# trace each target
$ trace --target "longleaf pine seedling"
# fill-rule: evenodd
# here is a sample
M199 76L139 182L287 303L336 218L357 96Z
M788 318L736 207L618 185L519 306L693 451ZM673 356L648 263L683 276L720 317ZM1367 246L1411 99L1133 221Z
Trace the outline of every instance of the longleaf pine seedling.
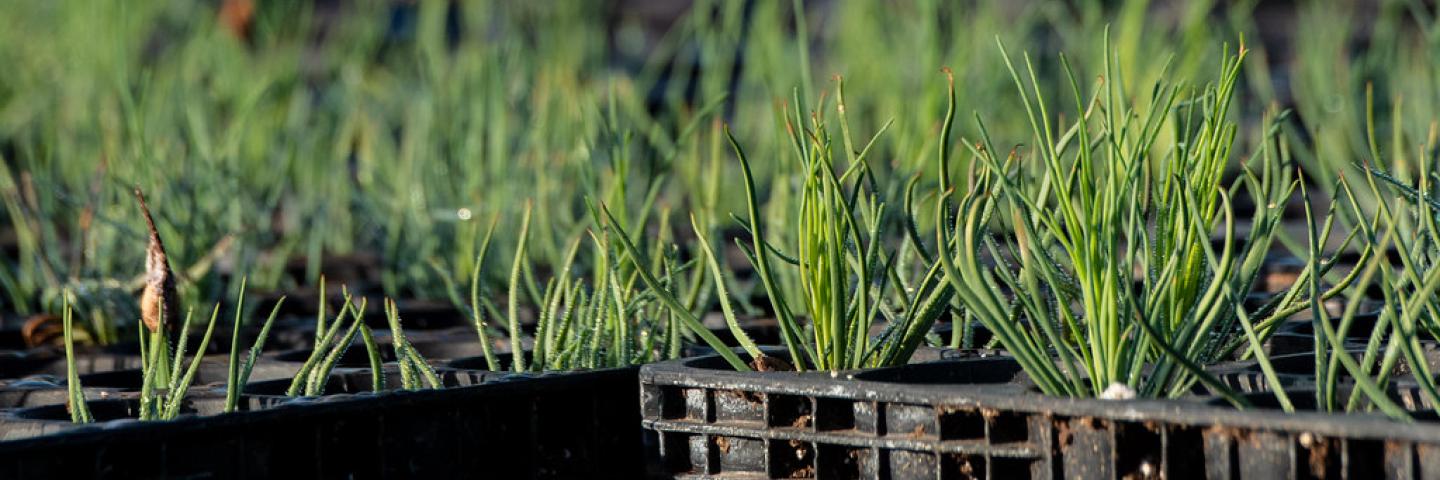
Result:
M1356 267L1363 270L1348 295L1345 308L1336 319L1317 304L1311 305L1313 330L1316 337L1314 383L1315 409L1327 412L1378 411L1397 420L1413 421L1412 414L1391 394L1402 361L1409 368L1409 379L1429 405L1440 403L1440 395L1433 374L1434 366L1426 355L1421 341L1435 340L1440 324L1440 305L1436 294L1440 287L1440 246L1440 217L1440 204L1432 194L1434 178L1432 161L1419 161L1416 181L1408 182L1377 166L1382 157L1374 137L1373 118L1369 130L1370 157L1375 160L1357 166L1363 175L1365 188L1360 193L1342 176L1336 184L1337 202L1346 205L1350 218L1358 219L1356 229L1367 253L1388 251L1394 255L1367 255ZM1383 301L1368 335L1355 335L1357 318L1369 292L1378 290ZM1329 225L1317 233L1312 214L1307 208L1308 244L1312 252L1324 244ZM1270 386L1285 409L1294 410L1292 396L1276 381ZM1436 133L1434 124L1418 158L1436 158L1423 153L1435 151ZM1368 338L1362 351L1352 352L1342 341L1356 337ZM1311 278L1308 286L1312 291L1320 289L1318 281Z
M220 305L215 306L198 348L188 365L184 363L193 311L188 312L181 327L172 327L173 318L167 317L177 304L174 276L170 271L161 240L143 196L137 188L135 192L150 234L146 260L147 281L140 299L142 316L139 326L142 383L139 399L139 420L173 420L182 413L188 392L195 379L217 323ZM224 412L232 412L238 409L241 388L249 378L284 298L279 300L262 327L246 358L240 361L239 344L247 280L242 278L237 299L227 370ZM74 358L74 329L69 297L67 293L64 307L63 328L66 355L68 402L73 423L88 423L94 421L85 403L83 390Z
M903 364L925 340L936 319L946 312L951 290L942 282L938 265L928 268L924 278L910 294L897 296L903 303L891 303L896 254L880 233L886 210L866 158L889 125L888 121L862 147L857 149L846 116L843 79L837 78L836 91L840 138L836 139L820 108L806 122L799 110L783 112L801 185L794 194L798 201L787 213L793 220L795 232L791 253L784 252L767 234L767 220L762 218L752 162L727 127L726 134L740 162L745 182L749 218L740 222L750 233L750 243L736 242L753 266L777 319L790 361L766 356L739 326L716 251L708 242L705 231L691 219L701 255L718 291L717 297L729 328L752 360L746 367L758 370L842 370ZM871 327L879 322L886 325L879 337L872 338ZM664 288L651 284L659 296L672 296ZM685 308L675 308L675 313L686 314ZM799 305L791 305L791 298L799 299Z
M173 363L169 362L164 352L172 348L165 332L167 320L162 313L158 319L158 330L149 332L148 353L142 357L143 380L140 398L140 420L168 420L176 418L181 414L187 392L193 381L213 334L219 313L219 305L215 305L197 349L187 368L184 363L188 342L189 330L194 310L187 311L184 322L179 329L180 335L173 349ZM142 350L146 344L142 342Z
M192 312L188 312L179 333L178 342L172 347L164 334L159 332L148 332L150 339L142 344L142 350L148 345L149 349L142 361L142 388L140 398L140 420L173 420L182 414L188 391L193 384L217 324L220 307L217 303L212 310L212 314L198 346L187 366L185 362ZM244 312L245 281L243 278L236 301L236 309L227 368L224 409L226 413L238 410L243 387L248 381L274 321L284 300L278 301L265 321L247 356L242 360L240 354L239 334ZM174 349L173 363L166 362L166 357L161 352ZM160 375L165 371L172 372L167 378ZM159 320L163 328L165 320L162 315Z
M140 398L140 420L172 420L181 415L185 406L186 396L195 379L217 324L220 307L217 303L213 309L208 324L197 348L187 366L185 359L192 316L194 312L188 312L179 333L178 342L172 347L164 334L164 316L159 317L161 331L141 332L143 338L147 333L150 339L142 342L142 384ZM227 367L224 412L238 411L242 391L262 350L271 327L280 310L283 298L274 307L262 326L258 336L249 349L249 354L242 360L240 354L239 334L244 312L245 282L243 278L236 302L236 312ZM168 350L174 350L173 363L166 361L167 357L161 353ZM168 377L160 375L166 371L171 372Z
M945 276L968 313L989 329L1044 393L1057 396L1170 397L1184 395L1199 381L1235 403L1245 403L1202 368L1227 357L1241 338L1253 351L1260 351L1264 335L1256 333L1241 297L1251 291L1280 220L1280 209L1296 187L1267 148L1245 163L1235 185L1221 184L1239 126L1227 120L1246 48L1222 58L1216 82L1182 99L1188 90L1159 81L1149 106L1129 105L1116 85L1123 82L1108 52L1097 93L1087 102L1065 57L1060 57L1074 103L1076 123L1057 132L1027 55L1028 86L1007 53L1005 63L1021 96L1037 147L1028 154L997 151L982 120L976 119L981 141L970 146L974 157L970 191L961 194L952 220L943 194L937 212L937 237ZM1268 308L1267 325L1305 308L1312 292L1298 285ZM1231 197L1244 189L1257 205L1245 241L1238 240ZM1168 125L1172 139L1168 146L1158 141ZM1212 245L1212 232L1219 228L1218 251ZM1261 138L1274 141L1276 129L1270 129Z
M620 261L627 250L612 240L622 234L611 230L589 231L572 239L565 248L559 263L542 287L532 277L522 274L528 270L528 208L515 251L517 256L512 263L508 291L509 306L504 314L482 295L480 273L490 249L493 227L481 241L472 273L469 304L461 306L468 310L481 343L488 368L493 371L538 372L627 366L679 356L681 338L654 296L638 287L642 269ZM505 365L489 344L490 333L484 318L488 317L502 318L510 340L510 363ZM654 259L660 270L670 272L655 281L670 285L677 276L674 259L660 248L639 257ZM521 324L518 306L527 291L537 311L532 335L526 333ZM582 246L589 244L592 258L588 275L576 275ZM459 305L458 295L452 294L452 301ZM592 212L598 224L600 212Z
M372 367L373 388L377 391L384 389L382 372L378 354L379 349L364 319L368 301L362 297L357 304L347 290L342 294L342 304L334 319L327 322L325 289L322 279L314 345L311 353L299 368L286 392L286 396L314 396L323 395L330 375L338 363L354 342L357 334L364 332L363 339ZM352 320L345 326L347 316Z
M143 421L172 420L180 416L184 411L186 396L195 379L217 323L220 306L216 305L196 352L187 367L185 360L189 329L193 312L188 312L182 328L168 329L163 313L157 319L157 329L152 331L141 322L142 380L138 419ZM245 283L243 278L236 304L235 322L233 326L230 352L228 357L224 412L238 411L243 388L248 381L283 302L283 297L278 301L265 321L245 357L241 358L239 341L244 309ZM74 358L73 333L71 315L64 316L68 398L72 420L76 423L88 423L94 421L86 405L82 384ZM164 332L179 331L178 342L173 347ZM173 350L173 358L161 353Z
M647 291L651 295L672 314L671 318L678 320L678 324L691 332L719 355L732 367L740 371L752 370L751 363L743 360L701 322L699 318L679 297L671 286L655 274L647 265L647 258L620 222L607 207L601 206L607 231L611 233L611 238L615 239L623 258L627 259L636 278L645 284ZM753 342L745 342L753 361L763 358L763 354L754 347ZM735 330L733 319L727 319L731 324L731 328ZM677 328L673 324L669 328Z
M73 423L92 423L94 419L89 410L88 406L79 377L79 373L76 367L73 336L73 317L67 295L63 316L64 343L67 369L67 406Z
M263 324L243 361L240 357L240 342L245 294L248 278L242 277L239 295L237 299L235 317L232 327L230 352L228 358L226 388L225 412L233 412L238 409L242 390L249 381L255 365L260 356L273 324L278 315L287 297L282 296L275 303L270 313Z
M402 328L397 305L393 300L386 299L384 307L392 338L392 345L398 365L402 383L401 388L408 390L413 390L425 388L438 389L443 387L435 370L414 347L405 336ZM376 373L380 372L376 365L377 359L371 349L371 362L373 378L380 378ZM375 385L377 390L384 387L377 381ZM366 340L367 348L374 340Z

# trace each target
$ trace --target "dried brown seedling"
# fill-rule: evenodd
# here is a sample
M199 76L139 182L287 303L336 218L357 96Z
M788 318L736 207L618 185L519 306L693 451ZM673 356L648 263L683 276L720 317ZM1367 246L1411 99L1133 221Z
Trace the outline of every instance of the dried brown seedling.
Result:
M168 333L174 333L178 328L178 312L175 280L161 239L142 191L137 187L135 193L147 225L149 236L146 261L146 282L141 294L140 304L142 320L147 328L153 332L158 330L163 322Z
M35 347L53 344L63 341L63 327L60 323L61 318L51 314L38 314L27 318L21 329L21 335L27 347Z

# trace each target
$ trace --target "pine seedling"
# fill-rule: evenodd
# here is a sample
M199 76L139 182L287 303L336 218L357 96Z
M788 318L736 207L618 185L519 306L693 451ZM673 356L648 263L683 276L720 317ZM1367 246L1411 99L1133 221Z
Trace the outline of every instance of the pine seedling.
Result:
M240 358L239 343L243 314L245 293L248 278L242 277L239 295L237 299L235 319L233 324L231 342L231 348L228 361L225 413L237 411L242 390L249 381L253 368L261 353L274 321L287 297L282 296L276 302L262 326L247 355L243 361Z
M73 423L92 423L94 419L89 410L87 401L83 391L75 361L72 322L72 311L68 300L69 296L67 294L63 312L63 321L67 374L67 409L70 414Z

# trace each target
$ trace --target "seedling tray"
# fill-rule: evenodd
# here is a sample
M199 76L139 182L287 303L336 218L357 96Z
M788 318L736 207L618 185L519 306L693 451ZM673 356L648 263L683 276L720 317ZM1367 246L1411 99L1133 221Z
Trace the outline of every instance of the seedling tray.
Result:
M1045 397L1027 386L1016 363L1005 358L955 360L868 371L843 376L787 373L747 373L727 371L713 356L648 365L640 370L643 424L648 433L658 436L649 452L660 470L653 473L665 478L1064 479L1169 478L1256 479L1289 478L1435 478L1440 475L1440 426L1430 423L1405 424L1370 415L1287 414L1263 410L1238 411L1203 397L1174 401L1115 401Z
M190 417L168 422L111 421L20 441L0 442L0 478L365 478L388 477L419 478L588 478L599 472L619 478L639 478L643 472L636 390L638 367L559 374L523 375L491 373L484 384L439 390L333 395L286 402L273 408L225 415Z

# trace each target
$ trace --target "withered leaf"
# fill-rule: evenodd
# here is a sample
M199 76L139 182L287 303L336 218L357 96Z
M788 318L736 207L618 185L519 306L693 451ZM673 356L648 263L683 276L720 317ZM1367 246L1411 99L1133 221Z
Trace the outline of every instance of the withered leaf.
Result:
M146 282L141 294L140 304L142 320L148 329L153 332L159 330L163 322L168 333L178 330L179 322L175 281L164 246L142 191L136 187L135 194L146 222L149 235L146 260Z

